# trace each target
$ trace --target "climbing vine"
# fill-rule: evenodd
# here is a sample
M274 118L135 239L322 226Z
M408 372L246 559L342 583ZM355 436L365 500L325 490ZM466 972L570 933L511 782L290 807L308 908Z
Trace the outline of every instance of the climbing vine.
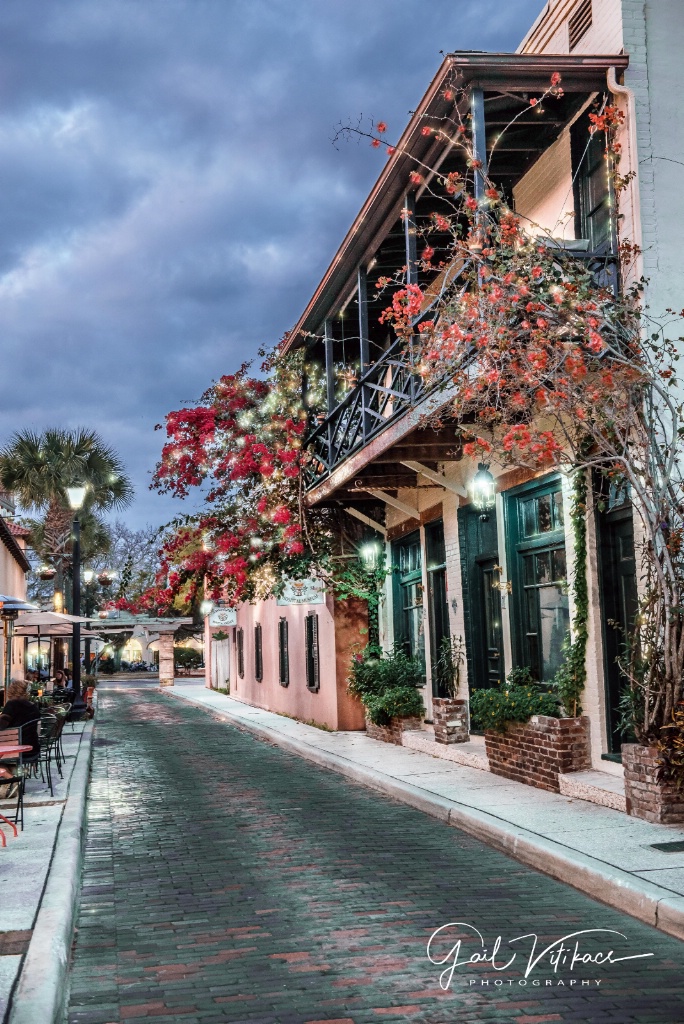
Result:
M586 680L586 654L588 634L588 616L589 606L587 576L587 550L586 517L587 487L586 472L580 470L574 474L570 515L574 544L575 562L573 586L574 598L574 610L572 636L568 635L565 645L565 660L553 679L553 684L565 712L569 717L576 717L582 714L581 699Z

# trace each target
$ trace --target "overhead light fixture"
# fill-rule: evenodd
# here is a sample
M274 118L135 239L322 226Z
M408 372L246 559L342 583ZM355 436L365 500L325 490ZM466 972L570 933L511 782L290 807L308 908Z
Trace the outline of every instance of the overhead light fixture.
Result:
M495 480L489 469L489 464L479 463L477 472L474 477L472 486L473 500L473 504L482 514L487 513L493 509L495 505Z

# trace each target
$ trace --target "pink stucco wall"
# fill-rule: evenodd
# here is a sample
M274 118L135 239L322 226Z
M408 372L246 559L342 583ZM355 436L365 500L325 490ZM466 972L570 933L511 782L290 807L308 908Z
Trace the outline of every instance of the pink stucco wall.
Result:
M361 706L346 693L348 664L355 642L362 647L366 638L361 631L365 625L365 612L345 606L334 607L332 597L328 596L325 603L318 605L278 606L274 599L240 606L237 613L238 627L244 630L244 677L239 677L237 670L236 628L229 629L232 638L230 662L230 696L249 704L327 726L332 729L363 729L363 716ZM307 689L305 654L305 618L310 611L318 615L320 686L317 692ZM278 622L281 617L288 619L289 685L285 687L279 683L278 647ZM255 656L254 627L258 622L262 627L263 680L259 683L255 677ZM209 681L211 669L208 664L206 677Z
M24 572L5 545L0 540L0 593L26 600L26 580ZM15 638L12 649L13 653L11 672L11 678L23 678L24 672L24 646L25 642L23 638ZM4 641L0 646L0 687L4 678ZM25 544L21 538L17 538L18 545L23 548Z

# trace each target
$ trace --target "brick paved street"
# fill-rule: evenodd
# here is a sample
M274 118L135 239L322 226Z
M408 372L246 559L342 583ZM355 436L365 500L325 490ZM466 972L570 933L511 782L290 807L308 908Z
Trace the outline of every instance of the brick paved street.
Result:
M72 970L69 1024L170 1021L186 1024L250 1021L254 1024L363 1024L404 1020L434 1024L476 1021L534 1024L553 1022L673 1024L684 1019L681 943L503 856L453 828L316 767L158 692L102 690L100 695L83 892ZM500 933L504 939L496 964L505 964L517 949L516 963L502 972L480 965L458 967L450 991L440 991L439 972L426 958L425 943L435 928L453 921L473 924L491 945ZM625 935L580 938L583 952L615 950L615 957L650 952L655 956L605 966L560 964L556 973L547 958L524 979L530 940L508 947L508 939L535 931L542 945L589 927L616 929ZM464 932L463 958L478 947Z

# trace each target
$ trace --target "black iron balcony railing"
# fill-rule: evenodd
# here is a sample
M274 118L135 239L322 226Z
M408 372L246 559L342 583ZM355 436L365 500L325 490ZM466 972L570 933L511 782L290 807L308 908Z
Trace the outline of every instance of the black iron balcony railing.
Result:
M307 437L306 445L311 457L304 468L304 486L308 491L329 476L343 461L366 445L382 431L425 398L429 390L437 390L441 384L433 384L428 388L418 370L419 338L415 344L400 338L364 373L340 403ZM593 251L581 248L571 249L558 245L559 255L584 263L592 274L597 286L609 288L617 294L619 287L618 257L611 250ZM433 295L430 303L414 320L414 324L424 319L439 302L444 288L452 286L470 264L465 260L443 283L439 294Z
M338 464L365 445L391 423L416 404L425 394L425 385L416 368L413 345L402 339L397 339L378 361L371 366L328 417L308 436L307 445L312 458L305 467L305 488L310 489L330 474Z

